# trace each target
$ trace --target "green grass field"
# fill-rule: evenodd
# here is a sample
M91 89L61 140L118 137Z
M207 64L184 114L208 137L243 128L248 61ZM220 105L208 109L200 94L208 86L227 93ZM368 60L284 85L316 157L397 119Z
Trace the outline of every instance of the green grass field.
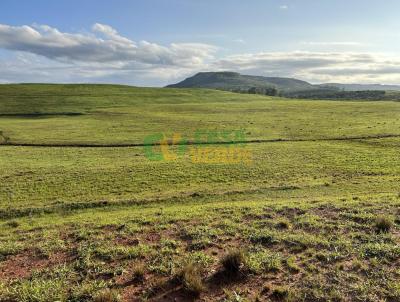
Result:
M103 85L0 85L0 129L7 140L0 138L0 226L0 301L347 301L400 301L400 102L332 101L296 100L199 89L164 89ZM220 132L244 129L246 144L241 144L251 155L251 163L195 163L187 153L172 161L151 161L145 154L144 142L147 136L163 132L170 139L176 132L192 140L197 130ZM203 148L228 148L234 146L216 142ZM170 146L171 151L177 151L179 146Z

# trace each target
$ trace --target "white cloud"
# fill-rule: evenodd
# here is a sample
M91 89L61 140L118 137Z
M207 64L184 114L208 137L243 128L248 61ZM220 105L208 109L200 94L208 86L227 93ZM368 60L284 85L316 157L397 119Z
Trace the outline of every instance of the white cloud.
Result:
M123 45L124 44L130 45L135 48L135 44L130 40L119 35L117 31L111 27L107 25L97 23L92 26L92 30L95 32L101 33L106 37L111 39L112 41L119 42Z
M32 54L22 53L17 53L5 59L0 59L0 83L25 82L44 82L67 83L115 83L145 86L163 86L194 72L194 69L177 66L152 66L139 63L132 63L128 64L124 63L84 63L74 64L56 61Z
M305 52L297 51L295 52L266 52L254 54L246 54L230 56L215 62L215 68L222 70L233 70L245 73L258 75L273 76L295 77L313 82L344 82L377 83L375 82L398 84L400 83L400 61L398 58L383 54L375 54L348 52Z
M118 32L110 26L96 23L92 29L94 33L101 34L103 37L87 34L79 34L63 33L54 28L44 25L36 26L32 27L28 26L23 26L17 27L5 25L0 25L0 47L5 49L28 52L64 62L125 62L129 63L134 62L145 64L182 66L191 67L204 63L204 61L211 58L216 49L210 45L197 43L189 44L172 44L167 47L145 41L137 43L118 34Z
M0 60L0 82L102 82L141 85L165 85L179 80L196 72L203 71L232 70L247 74L274 76L294 77L312 82L346 82L400 84L400 58L386 54L351 52L296 51L292 52L266 52L232 55L220 58L214 58L217 47L211 45L198 43L175 43L165 46L145 41L136 42L122 36L112 27L102 24L95 24L92 28L92 33L81 34L77 33L64 33L46 25L23 26L17 27L0 24L0 48L7 49L7 56ZM352 45L357 42L304 42L328 45Z
M363 43L346 41L340 41L334 42L336 41L328 42L329 41L323 42L315 42L309 41L311 42L304 42L300 43L303 45L316 46L360 46L364 45Z
M282 5L278 7L283 10L286 10L290 7L287 5Z

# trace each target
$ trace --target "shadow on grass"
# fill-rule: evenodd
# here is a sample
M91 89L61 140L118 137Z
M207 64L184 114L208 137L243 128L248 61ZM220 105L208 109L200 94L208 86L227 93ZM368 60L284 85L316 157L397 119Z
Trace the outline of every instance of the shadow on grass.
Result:
M38 112L34 113L4 113L0 114L0 118L4 117L5 118L45 118L49 117L66 116L70 117L71 116L79 116L84 115L83 113L71 112L63 112L45 113L41 113Z

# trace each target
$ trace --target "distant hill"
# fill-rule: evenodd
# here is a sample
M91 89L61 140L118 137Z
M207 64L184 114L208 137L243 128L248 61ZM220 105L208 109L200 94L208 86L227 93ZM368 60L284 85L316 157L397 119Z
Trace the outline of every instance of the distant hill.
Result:
M383 91L400 91L400 85L392 85L372 84L350 84L330 83L319 85L321 87L331 87L346 91L364 91L368 90Z
M243 75L235 72L200 72L193 76L186 79L179 83L166 86L170 88L207 88L233 91L242 90L247 90L252 88L265 89L274 88L280 91L294 91L316 89L319 88L305 81L290 78L270 77Z
M243 93L269 95L272 96L278 95L290 98L315 99L334 99L344 100L349 99L372 100L400 100L400 86L396 85L368 84L343 84L337 83L313 84L300 80L292 78L243 75L239 73L226 71L224 72L201 72L178 83L166 86L169 88L205 88L222 90Z

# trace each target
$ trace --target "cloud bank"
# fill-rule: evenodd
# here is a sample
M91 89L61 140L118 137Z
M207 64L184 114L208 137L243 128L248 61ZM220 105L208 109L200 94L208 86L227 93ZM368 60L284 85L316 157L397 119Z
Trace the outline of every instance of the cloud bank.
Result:
M96 23L92 28L92 32L103 36L102 37L92 34L77 34L63 33L56 29L46 25L42 25L33 27L27 26L16 27L5 25L0 25L0 47L11 50L23 51L43 56L47 58L61 61L70 62L78 61L79 62L133 62L145 64L160 65L167 65L191 67L202 64L204 60L212 57L215 47L209 45L196 43L192 44L172 44L168 47L163 46L145 41L141 41L137 43L119 35L117 31L110 26Z
M387 54L348 52L315 52L305 51L252 53L217 57L218 47L202 43L175 43L165 46L145 41L136 42L119 34L117 30L107 25L95 23L89 33L64 33L55 28L45 25L19 26L0 25L0 48L5 49L11 58L0 58L0 82L104 82L143 85L164 85L181 79L198 71L209 71L228 70L257 75L295 77L316 83L327 82L400 84L400 60ZM324 42L334 46L336 42Z
M354 53L350 52L341 53L337 52L314 52L296 51L294 52L282 52L235 55L220 60L216 63L219 69L234 70L252 74L262 74L272 76L276 75L288 77L295 77L317 83L325 82L364 83L389 83L396 84L400 83L400 60L394 57L383 54Z

